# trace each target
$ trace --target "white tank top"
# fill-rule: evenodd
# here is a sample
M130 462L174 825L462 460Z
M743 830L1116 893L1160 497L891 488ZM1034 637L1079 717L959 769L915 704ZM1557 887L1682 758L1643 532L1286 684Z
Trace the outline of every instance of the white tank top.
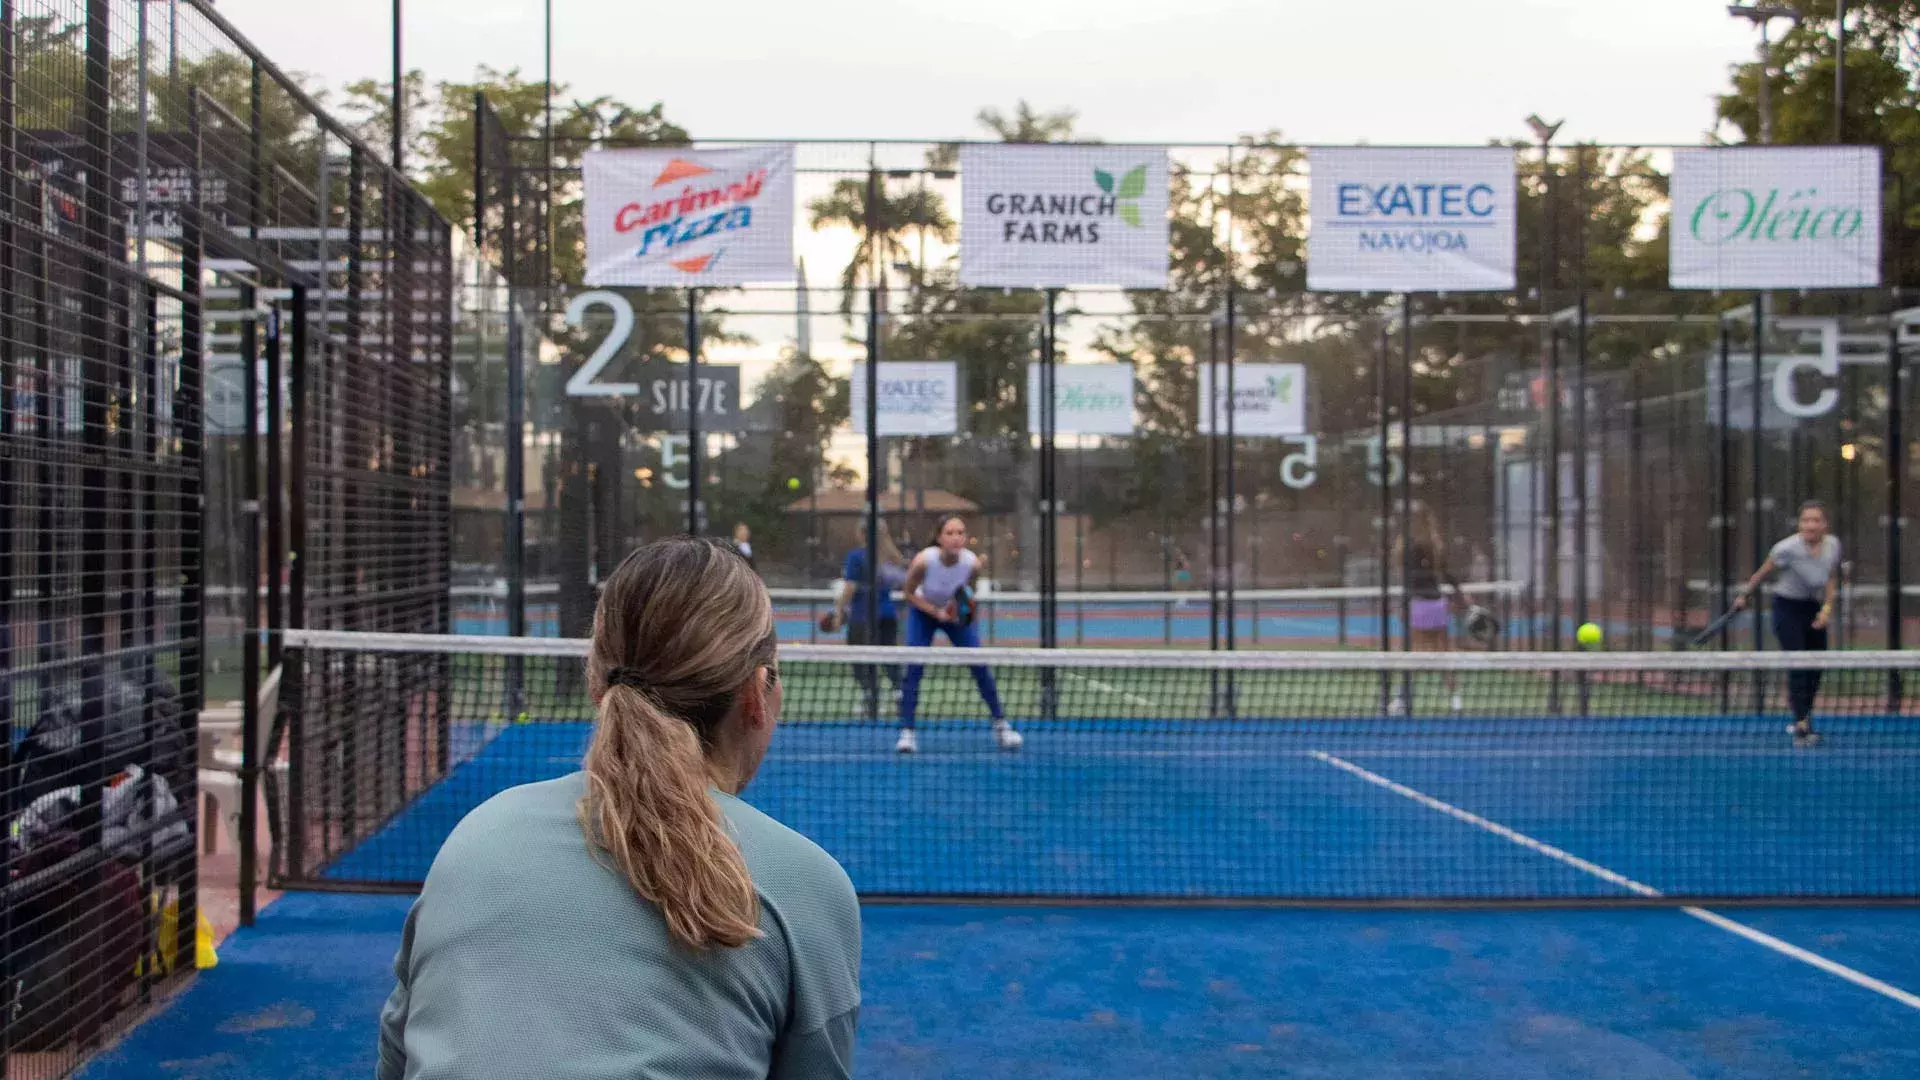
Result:
M977 556L970 550L962 549L956 562L950 566L942 561L940 548L936 546L924 549L921 553L925 574L916 594L936 605L945 605L959 589L967 584L978 561Z

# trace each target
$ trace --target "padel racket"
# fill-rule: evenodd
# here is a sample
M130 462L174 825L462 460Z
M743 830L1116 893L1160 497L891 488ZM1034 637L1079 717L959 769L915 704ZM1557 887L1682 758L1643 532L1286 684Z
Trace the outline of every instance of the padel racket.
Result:
M1483 646L1492 646L1501 634L1501 623L1486 607L1475 605L1468 608L1463 619L1464 630L1470 639Z
M1713 620L1699 633L1678 639L1677 648L1681 651L1691 650L1706 644L1723 630L1739 615L1746 609L1731 607Z
M960 627L968 627L973 620L975 612L975 602L971 587L962 586L955 591L952 600L954 615L953 624Z

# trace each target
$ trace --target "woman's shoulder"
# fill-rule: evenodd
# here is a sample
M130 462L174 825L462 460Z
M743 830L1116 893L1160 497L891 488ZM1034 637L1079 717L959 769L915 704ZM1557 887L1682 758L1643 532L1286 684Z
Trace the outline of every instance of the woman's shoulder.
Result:
M857 908L852 883L837 861L813 841L737 797L716 793L715 797L746 860L757 887L763 895L777 903L784 898L806 898L813 903L831 903L842 901Z

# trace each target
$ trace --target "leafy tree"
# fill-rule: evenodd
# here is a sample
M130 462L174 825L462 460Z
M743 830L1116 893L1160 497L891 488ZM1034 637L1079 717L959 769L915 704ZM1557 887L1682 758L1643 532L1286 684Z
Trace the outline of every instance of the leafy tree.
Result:
M1827 0L1788 0L1800 18L1772 45L1769 87L1775 144L1849 143L1881 146L1891 181L1887 197L1890 218L1904 230L1920 229L1920 0L1856 0L1848 5L1844 131L1834 129L1835 59L1834 6ZM1719 98L1716 111L1717 130L1725 137L1748 143L1759 142L1760 61L1756 58L1732 67L1729 90ZM1920 244L1910 240L1893 246L1888 280L1906 287L1920 285Z

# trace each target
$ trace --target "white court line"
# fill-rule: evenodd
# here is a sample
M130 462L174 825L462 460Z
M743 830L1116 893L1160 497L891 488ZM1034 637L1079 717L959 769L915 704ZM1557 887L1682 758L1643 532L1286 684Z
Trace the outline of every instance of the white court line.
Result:
M1420 804L1645 897L1656 898L1664 895L1658 890L1514 830L1406 786L1339 757L1315 750L1312 757ZM1920 996L1706 909L1688 906L1679 909L1689 916L1828 973L1914 1009L1920 1010Z
M1097 690L1117 696L1140 708L1151 709L1159 708L1155 702L1127 691L1122 690L1103 681L1068 670L1064 672L1069 676L1083 681Z

